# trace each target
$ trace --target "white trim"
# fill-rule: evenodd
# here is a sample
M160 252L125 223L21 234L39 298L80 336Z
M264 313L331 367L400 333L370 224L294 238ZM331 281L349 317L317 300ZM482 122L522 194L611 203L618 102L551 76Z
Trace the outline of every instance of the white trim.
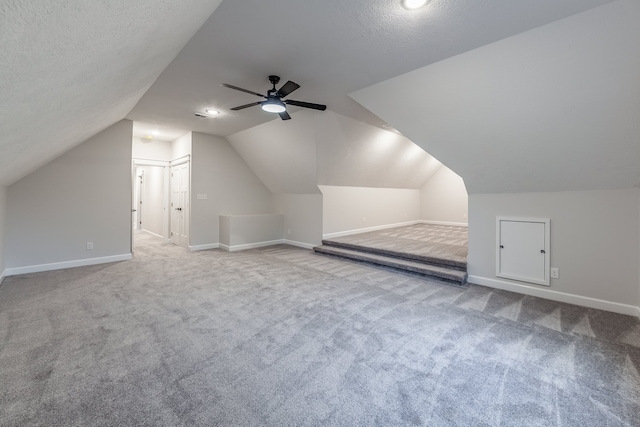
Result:
M190 155L188 154L184 156L176 159L171 160L169 165L172 166L177 166L186 163L190 162Z
M147 230L143 228L140 231L144 232L158 238L162 239L163 241L166 240L163 236L148 230Z
M424 220L420 220L419 223L426 224L438 225L459 226L464 227L468 227L468 223L449 222L441 221Z
M316 245L303 242L288 240L286 239L282 241L285 244L311 250L315 247L319 245L316 244Z
M537 297L582 306L613 312L640 317L640 307L588 297L556 291L544 288L522 284L517 284L501 280L472 275L468 275L467 282L475 284Z
M136 166L161 166L165 167L170 166L170 162L168 161L156 160L145 159L135 158L133 160L133 165Z
M29 266L10 268L6 268L5 273L7 276L23 274L57 270L71 268L108 263L123 261L127 261L132 259L132 253L125 254L84 259L52 263Z
M226 251L231 252L244 250L258 248L262 247L275 245L284 243L283 238L278 240L266 241L247 244L230 246L229 245L219 244L220 248Z
M369 232L399 227L404 226L414 225L421 222L420 220L415 220L402 223L390 224L370 227L364 228L331 233L323 234L323 239L330 238L339 237Z
M214 244L197 245L188 247L189 251L193 252L196 251L208 250L212 249L216 249L220 248L220 244L216 243L212 243Z

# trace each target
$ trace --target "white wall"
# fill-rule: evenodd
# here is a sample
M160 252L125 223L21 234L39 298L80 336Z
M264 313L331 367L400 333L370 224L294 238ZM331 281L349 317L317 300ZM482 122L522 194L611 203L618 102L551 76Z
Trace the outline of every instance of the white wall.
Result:
M0 284L4 276L5 266L5 240L7 225L7 187L0 185Z
M469 247L468 268L470 282L509 289L519 292L622 312L636 305L640 297L638 288L639 276L638 268L639 250L639 189L620 190L474 195L469 196ZM551 279L551 288L527 284L495 277L496 253L496 216L508 216L551 219L551 267L560 268L559 279ZM630 314L640 314L631 310ZM567 295L575 297L567 299Z
M133 137L132 154L133 159L145 160L172 161L172 143L168 141L152 140L144 139L146 138Z
M186 156L192 154L192 132L189 132L171 143L171 153L170 160L175 160Z
M219 214L257 214L274 213L272 194L250 169L224 138L196 132L191 133L192 142L191 178L190 247L195 248L208 245L214 245L219 243ZM206 199L199 199L198 194L206 195Z
M284 239L290 244L309 248L321 244L323 229L323 194L275 194L275 200L276 210L284 215Z
M131 256L131 187L132 121L122 120L59 157L12 185L8 189L8 225L6 237L6 266L11 274L70 266L63 263L97 263ZM86 242L93 242L94 250L86 250ZM43 266L52 263L56 265Z
M318 186L323 194L323 234L346 233L354 231L365 231L372 228L415 221L420 219L420 189L399 189L331 186Z
M454 223L466 224L468 221L468 197L464 183L461 177L443 165L426 183L421 190L421 219L430 221Z

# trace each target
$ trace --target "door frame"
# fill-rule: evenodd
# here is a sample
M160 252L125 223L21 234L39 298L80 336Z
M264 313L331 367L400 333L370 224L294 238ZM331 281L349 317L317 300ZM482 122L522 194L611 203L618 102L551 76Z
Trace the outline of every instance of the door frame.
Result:
M166 243L170 241L170 216L169 201L170 197L169 174L170 162L166 161L139 159L134 158L132 161L132 209L135 209L135 188L137 184L137 175L136 171L138 167L145 166L158 166L163 167L163 207L164 211L163 218L163 241ZM131 251L133 254L134 242L134 223L132 218L131 225Z

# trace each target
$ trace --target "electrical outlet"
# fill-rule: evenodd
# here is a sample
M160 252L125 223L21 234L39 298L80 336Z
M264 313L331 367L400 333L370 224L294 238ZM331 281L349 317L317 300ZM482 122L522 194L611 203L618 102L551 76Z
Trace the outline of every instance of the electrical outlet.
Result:
M86 245L86 249L88 250L92 250L94 249L93 242L87 242Z
M366 223L366 217L363 217L362 220L363 223Z
M463 214L463 218L464 220L468 219L468 215L467 214Z
M551 268L550 270L550 274L551 278L555 279L559 279L559 268Z
M291 235L291 231L289 228L287 231L288 236L289 235Z

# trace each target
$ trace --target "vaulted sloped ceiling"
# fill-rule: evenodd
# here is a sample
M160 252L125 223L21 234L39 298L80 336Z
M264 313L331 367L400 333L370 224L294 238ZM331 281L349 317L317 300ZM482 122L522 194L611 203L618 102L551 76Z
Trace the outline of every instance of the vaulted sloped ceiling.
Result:
M230 111L232 107L262 100L256 96L221 87L223 82L261 93L271 88L266 76L273 74L300 84L301 88L290 95L292 99L326 104L331 111L376 126L382 126L384 121L348 97L349 93L429 64L605 3L612 0L432 0L428 6L417 11L408 11L400 6L400 0L330 0L312 1L290 0L225 0L149 90L127 117L136 121L161 124L223 136L231 135L273 119L273 115L254 107L239 111ZM223 113L214 119L196 119L193 113L208 107L219 109ZM300 111L299 107L291 107L292 112Z
M640 3L636 0L618 0L610 3L419 69L353 93L353 98L401 131L412 140L463 177L469 193L526 192L630 188L640 184Z
M162 72L219 4L222 0L134 0L84 1L60 0L5 0L0 3L0 163L0 186L12 183L126 116Z
M258 100L253 96L218 86L224 82L262 92L268 88L267 75L274 73L303 85L291 98L327 104L330 110L362 122L381 127L385 121L348 97L349 93L412 70L598 6L612 0L432 0L428 6L414 13L401 8L399 0L328 0L316 1L282 0L120 0L98 1L56 0L4 0L0 6L0 183L7 185L124 117L153 125L227 136L269 121L274 117L256 107L238 112L229 111L230 107ZM194 110L209 106L224 110L218 119L204 120L194 118Z

